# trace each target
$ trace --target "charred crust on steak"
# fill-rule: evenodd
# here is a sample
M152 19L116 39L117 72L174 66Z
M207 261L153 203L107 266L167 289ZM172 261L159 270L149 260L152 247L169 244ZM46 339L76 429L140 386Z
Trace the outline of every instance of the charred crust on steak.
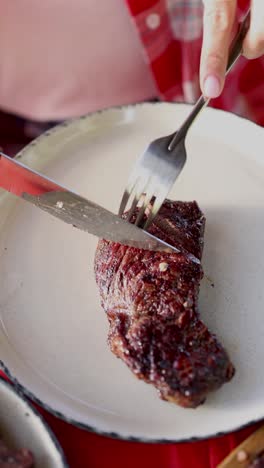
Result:
M201 260L202 255L205 218L196 202L175 202L166 200L150 228L151 233L181 250L181 253L152 252L134 248L103 240L99 241L95 258L95 274L100 293L102 306L107 314L110 326L108 340L111 350L117 357L121 358L137 377L155 386L161 398L178 404L184 407L196 407L205 401L206 395L231 379L234 374L234 368L224 348L200 319L197 305L200 282L203 276L202 266L192 261L184 252L188 251Z

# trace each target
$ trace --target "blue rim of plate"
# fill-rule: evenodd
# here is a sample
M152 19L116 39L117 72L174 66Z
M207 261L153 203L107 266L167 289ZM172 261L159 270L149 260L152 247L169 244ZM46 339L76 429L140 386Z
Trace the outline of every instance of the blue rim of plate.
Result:
M52 442L60 457L62 464L63 468L69 468L64 452L61 446L53 432L50 427L41 415L29 401L26 397L26 392L22 390L23 386L15 384L15 379L13 379L7 370L3 365L3 370L12 383L12 386L4 377L0 376L0 382L20 399L24 402L27 407L38 419L41 423L45 430L48 434ZM2 363L0 360L0 366Z
M12 374L4 363L0 359L0 367L13 384L16 391L19 395L29 398L34 403L38 405L46 411L61 420L80 429L102 436L123 441L134 442L149 444L172 444L189 443L203 441L213 438L217 438L245 429L250 426L261 422L264 419L261 417L255 420L250 421L238 427L234 427L227 431L223 431L206 435L202 437L192 437L174 440L162 438L158 439L152 438L150 439L141 437L129 436L124 436L116 432L107 431L103 431L97 428L71 418L53 408L48 404L39 399L37 396L21 384ZM56 441L58 449L63 454L59 444L49 427L46 428L53 437L54 442ZM35 413L39 416L42 421L43 419L39 413ZM65 464L65 468L69 468L67 464ZM1 381L3 380L0 376Z
M209 439L222 437L234 432L237 432L259 423L264 420L263 416L239 426L235 426L227 431L221 431L203 436L196 436L173 440L164 438L148 438L132 436L124 436L116 432L104 431L71 418L53 408L48 404L39 399L36 395L29 390L16 379L0 358L0 367L13 384L17 392L23 395L42 408L56 417L80 429L102 436L123 441L134 442L149 444L170 444L190 443L208 440ZM192 108L192 104L171 102L167 101L162 101L144 102L146 101L132 104L111 107L85 114L79 117L66 120L49 129L40 135L18 152L15 158L18 159L22 158L27 150L37 145L38 142L54 133L61 128L70 126L73 122L77 122L106 112L110 112L114 110L123 110L149 105L168 104L172 106L181 104ZM248 121L257 127L258 125L246 118L232 114L237 118ZM225 113L227 112L217 108L217 112ZM64 467L68 468L67 463ZM60 446L57 440L58 448ZM53 432L48 428L49 432ZM56 440L55 436L53 435L54 439Z

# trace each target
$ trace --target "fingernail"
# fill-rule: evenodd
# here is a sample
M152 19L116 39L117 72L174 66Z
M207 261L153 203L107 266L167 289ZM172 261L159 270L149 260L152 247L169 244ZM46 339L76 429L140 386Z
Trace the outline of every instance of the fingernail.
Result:
M204 84L204 93L206 97L211 98L215 98L219 96L221 90L220 83L219 79L215 76L214 75L210 75L205 79Z

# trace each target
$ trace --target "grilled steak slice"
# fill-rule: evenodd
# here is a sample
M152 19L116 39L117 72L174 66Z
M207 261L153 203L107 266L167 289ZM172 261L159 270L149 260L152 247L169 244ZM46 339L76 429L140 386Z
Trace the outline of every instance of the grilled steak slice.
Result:
M4 442L0 438L0 468L33 468L34 462L32 453L28 449L13 450L8 448Z
M264 451L262 451L262 452L258 454L252 462L248 466L248 468L264 468Z
M137 377L153 384L157 388L161 398L177 403L184 407L195 407L204 402L206 395L231 379L235 371L227 354L217 339L200 320L197 308L197 301L200 281L203 275L200 263L192 260L184 253L167 253L153 252L129 247L100 239L95 258L95 274L101 297L101 303L108 317L110 327L108 340L112 352L122 359ZM176 247L189 252L200 260L202 254L205 219L196 202L173 202L166 200L149 231Z

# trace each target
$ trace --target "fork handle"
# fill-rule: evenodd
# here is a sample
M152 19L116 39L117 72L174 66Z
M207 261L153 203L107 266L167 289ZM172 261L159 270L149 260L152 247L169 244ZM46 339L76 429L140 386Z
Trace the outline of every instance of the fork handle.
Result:
M238 31L231 45L229 53L227 66L226 71L226 76L234 65L240 56L242 52L242 48L244 39L249 28L250 20L250 8L246 14L243 20L239 26ZM178 130L173 136L168 148L170 151L181 139L185 138L185 137L190 127L196 118L203 108L207 106L210 100L209 98L205 98L202 94L194 106L192 111L182 125Z

